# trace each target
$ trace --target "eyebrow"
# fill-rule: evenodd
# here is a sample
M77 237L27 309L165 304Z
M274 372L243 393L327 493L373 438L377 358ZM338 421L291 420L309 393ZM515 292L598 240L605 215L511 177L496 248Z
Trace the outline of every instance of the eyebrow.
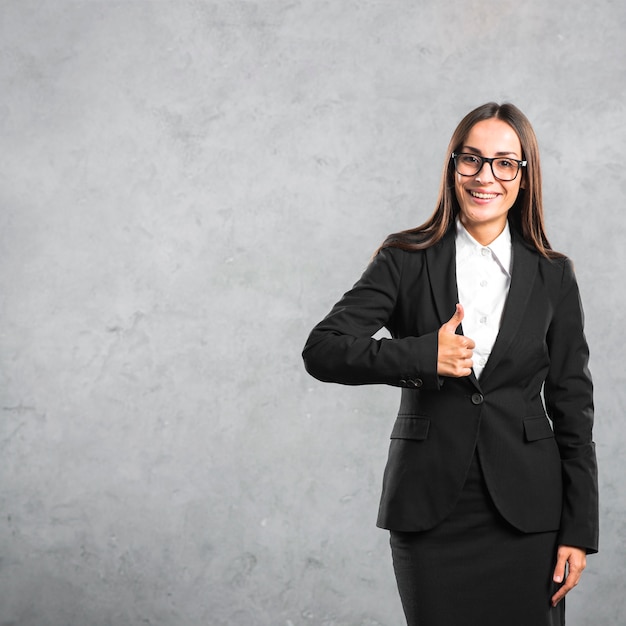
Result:
M508 156L512 155L516 157L518 157L518 153L511 151L512 152L501 151L495 153L495 156ZM479 149L466 145L462 147L465 150L469 150L474 152L480 155L482 155L482 153Z

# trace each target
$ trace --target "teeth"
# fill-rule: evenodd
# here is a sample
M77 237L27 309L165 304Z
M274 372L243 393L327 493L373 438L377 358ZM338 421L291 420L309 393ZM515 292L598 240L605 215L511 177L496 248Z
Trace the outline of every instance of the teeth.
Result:
M492 199L498 196L496 195L498 194L479 193L481 192L470 191L470 194L474 197L481 199Z

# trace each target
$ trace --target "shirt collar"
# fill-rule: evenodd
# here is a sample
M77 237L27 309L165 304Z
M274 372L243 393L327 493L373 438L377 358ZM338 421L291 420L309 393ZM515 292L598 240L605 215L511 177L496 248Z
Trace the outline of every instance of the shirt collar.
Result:
M512 251L511 236L508 220L506 221L505 226L501 234L492 242L488 246L484 246L477 242L465 228L457 216L456 223L456 237L457 255L461 258L465 257L484 248L490 249L493 257L501 267L506 274L510 276Z

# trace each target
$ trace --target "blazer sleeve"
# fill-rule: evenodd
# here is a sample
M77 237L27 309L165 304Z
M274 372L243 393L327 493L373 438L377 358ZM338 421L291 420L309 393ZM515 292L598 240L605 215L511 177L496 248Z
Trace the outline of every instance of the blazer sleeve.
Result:
M563 485L563 504L560 530L559 543L584 548L590 553L598 552L598 485L595 446L592 439L592 431L594 416L592 379L588 367L589 352L583 329L584 319L579 292L571 262L565 258L560 292L550 327L547 334L547 341L550 358L550 368L545 382L544 395L548 414L553 422L554 431L561 458Z
M393 322L401 290L403 264L410 253L393 248L387 248L378 253L353 288L345 294L329 313L311 332L303 350L303 357L306 369L314 377L322 381L352 385L369 384L383 384L411 388L439 389L440 384L437 371L438 332L433 332L420 336L397 336ZM373 339L373 335L384 327L388 328L393 338Z

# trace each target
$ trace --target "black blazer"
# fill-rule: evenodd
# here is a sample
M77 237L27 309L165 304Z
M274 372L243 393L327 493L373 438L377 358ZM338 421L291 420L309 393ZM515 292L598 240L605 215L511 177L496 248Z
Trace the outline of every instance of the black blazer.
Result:
M442 378L437 375L438 329L451 318L458 300L455 265L455 231L452 227L438 244L423 251L409 252L387 247L377 255L356 284L312 331L302 352L307 371L319 380L347 384L386 384L402 387L401 405L393 427L377 525L397 531L420 531L434 527L450 513L462 489L475 449L479 455L487 487L501 515L523 532L559 530L559 543L597 551L598 526L597 469L592 433L593 416L592 381L587 367L588 349L583 330L583 313L571 262L566 258L548 260L529 247L511 224L513 255L512 279L499 333L479 382L473 374L464 378ZM382 326L388 328L392 339L371 339Z

